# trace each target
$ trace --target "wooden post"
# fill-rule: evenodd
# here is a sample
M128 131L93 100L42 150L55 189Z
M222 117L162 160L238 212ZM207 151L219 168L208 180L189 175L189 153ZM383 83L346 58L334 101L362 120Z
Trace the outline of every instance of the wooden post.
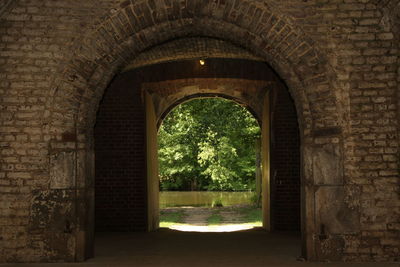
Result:
M255 143L256 163L255 161L256 167L256 171L255 175L256 181L256 188L257 204L256 202L257 207L260 207L262 198L262 180L261 161L261 139L259 138L258 137Z
M270 187L270 111L269 90L264 97L262 118L261 137L261 157L262 179L262 199L263 221L263 226L266 230L271 231L271 222Z
M148 231L152 231L159 228L159 180L158 175L157 136L157 127L156 116L153 102L151 96L145 91L146 117L146 148L147 153L146 158L147 169L146 167L147 175L147 192L148 206L147 204L148 212Z

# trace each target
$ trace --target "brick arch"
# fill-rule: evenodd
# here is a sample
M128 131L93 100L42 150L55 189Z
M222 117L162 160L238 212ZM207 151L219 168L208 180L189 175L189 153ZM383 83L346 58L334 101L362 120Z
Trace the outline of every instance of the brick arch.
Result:
M279 74L286 82L295 101L303 134L310 133L311 129L322 129L341 125L337 115L340 108L333 93L331 80L333 75L327 62L314 46L313 42L283 16L276 14L266 6L244 1L234 6L219 4L201 3L181 9L168 8L151 5L151 1L135 4L127 1L122 4L120 9L97 26L82 43L75 56L63 71L63 76L58 79L49 104L51 111L48 115L50 128L56 136L66 132L89 129L94 125L96 111L104 89L113 76L136 55L147 48L169 40L185 36L200 36L217 37L248 49L265 59ZM134 15L140 8L144 14L139 22ZM172 1L171 8L180 5ZM252 13L244 15L245 10Z
M149 48L173 39L191 36L218 38L249 50L269 63L285 82L288 87L296 106L299 123L302 145L303 168L302 181L304 216L308 223L302 226L304 236L303 240L304 256L310 259L324 257L315 254L320 245L314 237L317 233L318 215L325 208L318 205L315 184L320 188L324 185L339 184L343 181L341 143L341 108L335 94L334 73L324 57L312 41L294 23L262 3L252 3L246 0L233 2L218 3L202 1L191 1L183 2L176 0L169 1L170 6L158 6L152 1L131 1L122 3L120 9L93 27L68 63L60 76L56 78L48 103L45 119L48 124L47 128L54 139L67 144L57 144L54 159L64 149L77 149L76 154L71 154L71 161L75 159L78 170L74 182L69 182L71 187L76 185L91 188L93 181L93 128L96 118L96 111L105 89L113 77L123 69L136 55ZM89 254L90 240L90 216L82 213L77 220L82 223L82 233L88 234L85 238L79 237L82 242L89 242L89 245L79 243L75 253L82 255ZM91 189L83 195L87 201L79 204L85 205L90 212L92 193ZM325 164L329 165L328 170L338 170L333 175L320 170ZM319 177L315 177L313 171L319 171Z
M132 62L125 67L123 71L128 71L131 69L139 68L145 66L152 65L160 63L191 59L219 58L244 59L259 61L263 61L263 59L254 55L249 51L239 47L235 46L229 42L214 38L194 37L184 37L161 44L144 51L134 58Z
M9 9L11 9L14 4L15 6L16 1L10 0L5 0L0 3L0 18L5 14L7 13Z

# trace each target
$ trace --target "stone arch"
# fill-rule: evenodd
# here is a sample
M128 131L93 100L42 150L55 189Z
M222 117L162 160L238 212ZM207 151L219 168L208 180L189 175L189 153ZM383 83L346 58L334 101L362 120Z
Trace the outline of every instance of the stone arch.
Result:
M57 79L52 99L49 103L51 112L47 116L52 129L56 135L73 129L75 124L80 128L93 124L97 105L101 98L103 89L110 80L129 60L145 49L163 42L183 36L208 36L224 39L255 52L262 57L276 70L289 86L298 110L301 128L309 132L311 128L325 128L339 125L338 110L338 103L331 89L332 85L330 81L333 75L327 62L314 46L313 42L283 16L275 14L268 7L244 1L234 6L204 3L186 6L179 12L160 6L153 6L149 3L143 2L135 4L126 0L119 10L96 27L82 43L75 56L63 71L63 76ZM140 8L151 12L139 22L136 13ZM173 2L171 7L179 5ZM246 16L246 11L253 12Z
M303 226L304 255L311 259L315 257L316 242L312 236L317 232L314 223L316 214L314 208L315 195L314 188L315 179L314 168L321 177L318 183L322 185L343 180L340 166L337 174L330 181L329 174L320 169L322 165L320 158L327 159L331 165L341 164L341 152L339 147L341 136L341 107L334 93L334 74L327 61L312 41L291 21L261 2L254 3L249 1L225 2L191 1L183 2L176 0L165 3L150 1L124 1L118 10L93 27L59 77L56 77L45 115L48 130L56 147L61 149L54 150L56 160L63 147L76 149L76 155L72 156L80 167L68 186L90 187L93 183L92 134L97 109L105 88L115 74L121 71L133 58L144 50L166 41L188 36L201 36L222 39L254 52L257 56L261 57L273 67L288 86L296 105L303 146L303 207L308 207L302 212L309 223ZM76 254L85 255L85 245L79 244ZM88 225L85 215L79 220ZM91 238L79 236L79 240ZM90 192L86 198L90 199Z
M125 67L123 71L128 71L131 69L139 68L145 66L166 62L185 60L196 58L200 59L215 58L245 59L257 61L263 61L263 58L256 56L250 52L229 42L224 41L220 39L199 37L184 37L161 44L146 50L141 53L136 57Z
M260 136L259 145L265 144L261 151L260 158L269 158L268 154L273 154L272 158L275 165L271 168L265 167L271 173L276 173L279 169L279 174L275 180L268 183L269 177L268 172L259 173L260 180L264 185L268 184L274 190L262 190L263 220L263 226L267 229L275 229L288 227L292 230L300 228L300 220L298 219L300 203L299 188L300 177L295 174L299 167L298 157L299 145L283 144L282 140L289 140L287 134L294 140L298 139L297 125L296 115L285 86L274 76L273 71L263 64L257 64L258 69L264 65L260 73L271 71L271 76L265 76L255 81L250 73L255 71L252 65L242 60L240 63L246 66L242 70L248 70L248 76L238 78L232 69L241 69L239 62L234 65L230 64L228 68L235 78L219 78L220 73L216 72L214 78L206 78L162 79L155 78L156 81L143 83L141 87L141 94L149 97L154 114L151 120L157 125L158 130L163 120L173 108L185 102L195 98L218 97L232 100L248 110L258 122L260 129L265 129L266 125L274 125L271 129L271 137L273 132L281 134L279 140L273 143L265 132ZM280 105L285 105L286 114L284 125L273 123L273 118L277 118L276 113L282 114L282 109L276 109L266 102L275 99L279 96ZM285 162L295 162L295 166L291 165L291 175L284 176L285 171L279 165L283 146L283 150L292 152ZM291 196L293 201L286 202L281 198L274 196L279 195L281 184L278 180L286 176L286 190ZM154 170L147 178L155 184L158 180L158 172ZM159 210L158 201L150 201L149 210ZM278 214L285 214L285 211L293 214L293 216L274 216ZM211 60L205 65L216 65L218 61ZM158 221L158 217L148 216L151 222ZM156 159L155 151L149 151L150 156ZM148 137L156 139L153 129ZM152 73L158 73L153 65ZM228 65L228 60L220 61ZM151 194L158 194L154 189ZM149 214L157 214L157 212L149 212ZM297 187L289 192L290 188ZM216 68L210 68L211 72ZM267 166L265 160L263 166ZM158 199L158 195L152 199ZM180 65L182 70L186 69ZM220 62L219 67L223 66ZM288 217L292 218L291 222Z
M15 1L9 0L5 0L4 2L3 0L1 4L0 2L0 19L3 15L3 14L7 13L7 12L11 7L12 9L12 5L15 4Z
M274 81L253 80L224 78L194 78L160 82L146 83L142 84L142 90L146 91L152 96L153 102L156 108L157 125L159 126L167 114L175 107L184 102L197 97L220 97L232 100L248 109L259 122L262 115L263 102L263 98L266 92L271 89L277 87Z

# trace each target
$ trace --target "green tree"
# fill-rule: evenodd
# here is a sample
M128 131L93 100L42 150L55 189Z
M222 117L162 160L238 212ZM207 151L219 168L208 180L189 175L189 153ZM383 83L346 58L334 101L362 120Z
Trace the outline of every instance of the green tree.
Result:
M255 179L255 143L260 134L260 130L256 120L247 110L234 102L219 98L206 98L192 100L182 104L173 109L164 120L159 131L159 152L160 174L160 185L162 190L232 190L236 191L254 189Z

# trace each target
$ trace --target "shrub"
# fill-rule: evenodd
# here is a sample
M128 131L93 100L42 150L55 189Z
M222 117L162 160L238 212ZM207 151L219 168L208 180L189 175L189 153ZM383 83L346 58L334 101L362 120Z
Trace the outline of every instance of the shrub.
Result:
M220 199L216 199L218 200L214 200L212 204L212 207L223 207L222 200Z

